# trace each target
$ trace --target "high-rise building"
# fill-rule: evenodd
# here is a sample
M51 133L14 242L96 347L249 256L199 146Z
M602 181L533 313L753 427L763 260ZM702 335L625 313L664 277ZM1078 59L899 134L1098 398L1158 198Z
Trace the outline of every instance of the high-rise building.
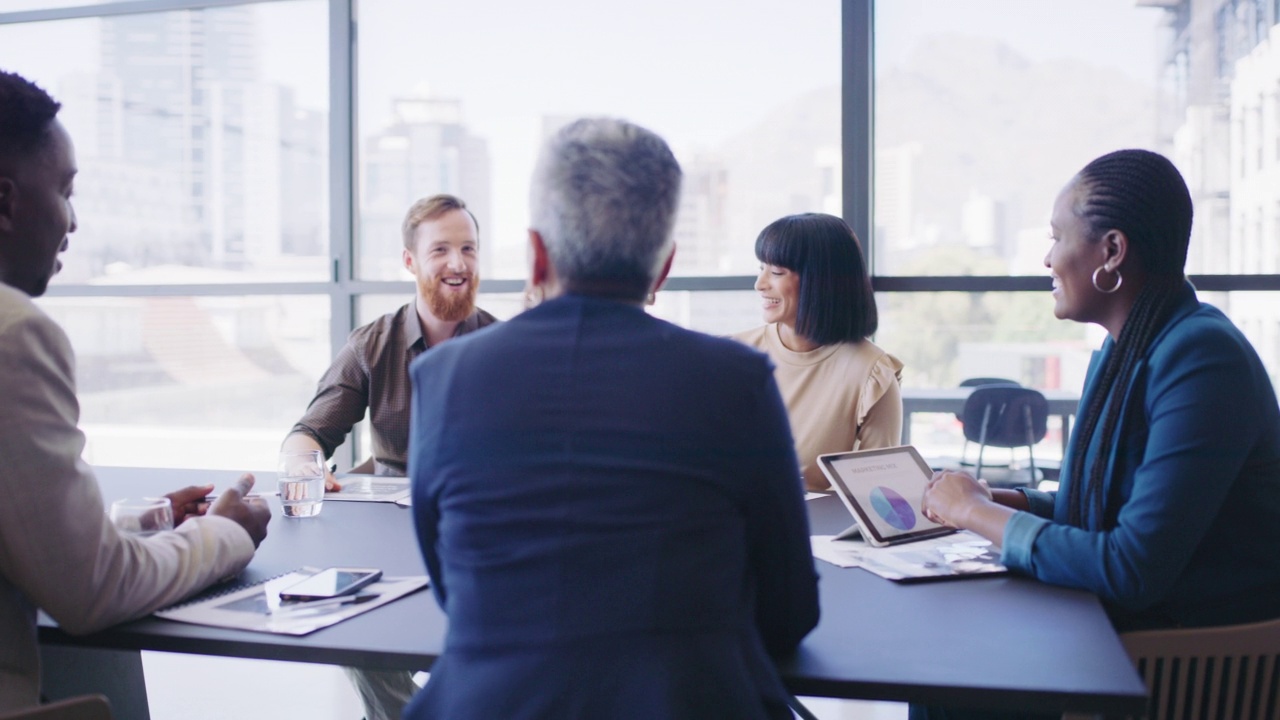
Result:
M393 120L387 128L366 138L361 187L361 276L366 278L403 279L401 223L409 206L418 199L440 193L452 194L463 200L478 222L483 244L487 232L492 232L490 208L490 160L487 140L472 134L462 121L461 103L458 99L419 96L394 99ZM480 277L490 276L495 259L495 253L480 252Z
M1272 0L1139 0L1138 4L1165 7L1173 35L1166 52L1162 125L1172 128L1175 160L1189 177L1196 215L1187 271L1202 274L1280 274L1280 91L1280 4ZM1280 367L1280 305L1266 295L1254 293L1232 293L1218 300L1250 337L1264 362L1271 368Z

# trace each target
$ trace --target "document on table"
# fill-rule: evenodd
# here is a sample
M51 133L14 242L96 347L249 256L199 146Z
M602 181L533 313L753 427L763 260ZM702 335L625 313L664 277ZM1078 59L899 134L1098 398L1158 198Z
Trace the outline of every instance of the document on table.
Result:
M872 547L862 540L836 540L830 535L811 536L811 546L814 557L841 567L859 567L887 579L899 582L908 582L969 577L1005 573L1008 569L999 562L1000 551L988 540L965 530L949 535L880 548Z
M409 497L410 493L409 479L406 477L352 474L337 476L338 481L342 486L341 491L336 492L330 491L325 493L325 500L368 502L383 502L394 503Z
M383 577L378 581L361 589L356 596L310 603L283 604L279 596L280 591L312 575L317 569L302 569L251 585L212 589L185 602L156 611L155 616L168 620L226 628L291 635L304 635L381 606L426 587L428 583L427 576Z

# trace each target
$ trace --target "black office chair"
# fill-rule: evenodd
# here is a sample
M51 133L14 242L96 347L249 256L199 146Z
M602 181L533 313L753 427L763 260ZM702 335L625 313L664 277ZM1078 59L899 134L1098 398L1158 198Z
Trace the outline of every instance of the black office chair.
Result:
M977 377L963 380L958 385L962 388L995 385L1021 387L1020 383L1010 379L991 377ZM968 466L972 466L974 463L968 461L968 448L969 440L966 436L960 457L958 462L961 467ZM963 424L964 420L963 413L956 413L957 420Z
M1043 394L1033 389L1007 385L986 385L975 388L966 401L961 417L965 439L979 444L978 456L974 476L983 477L983 457L986 446L1013 448L1027 446L1029 453L1029 473L1024 480L1011 469L1003 477L991 476L986 478L991 485L1025 485L1035 487L1039 479L1034 457L1034 445L1043 439L1047 432L1048 403Z

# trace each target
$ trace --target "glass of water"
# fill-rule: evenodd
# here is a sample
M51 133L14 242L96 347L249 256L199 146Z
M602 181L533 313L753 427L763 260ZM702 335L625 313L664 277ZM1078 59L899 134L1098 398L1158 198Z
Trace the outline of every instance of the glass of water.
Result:
M306 451L281 451L279 455L278 474L279 495L285 517L311 517L319 514L324 501L325 477L323 453L319 450Z
M109 518L119 531L130 534L148 536L174 528L174 519L171 501L167 497L116 500L110 505Z

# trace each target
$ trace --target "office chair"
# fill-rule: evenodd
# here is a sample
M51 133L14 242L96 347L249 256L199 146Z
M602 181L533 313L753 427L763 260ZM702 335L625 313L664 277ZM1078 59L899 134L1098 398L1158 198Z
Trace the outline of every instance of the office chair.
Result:
M959 387L963 388L970 387L978 387L988 385L999 385L1021 387L1020 383L1010 379L990 377L977 377L964 379L959 383ZM967 456L969 441L966 435L959 461L959 466L971 466L974 464L968 461ZM956 419L963 425L964 420L962 412L955 415Z
M1011 468L1003 479L986 478L995 485L1025 484L1034 487L1039 478L1035 463L1033 446L1044 438L1047 432L1048 403L1043 394L1033 389L1007 385L984 385L975 388L966 401L962 413L962 423L966 442L972 441L980 445L974 475L981 478L983 474L983 459L986 446L1012 448L1027 446L1029 453L1030 473L1025 483L1017 481Z
M0 714L0 720L112 720L110 705L106 697L99 695L84 695L9 713Z

